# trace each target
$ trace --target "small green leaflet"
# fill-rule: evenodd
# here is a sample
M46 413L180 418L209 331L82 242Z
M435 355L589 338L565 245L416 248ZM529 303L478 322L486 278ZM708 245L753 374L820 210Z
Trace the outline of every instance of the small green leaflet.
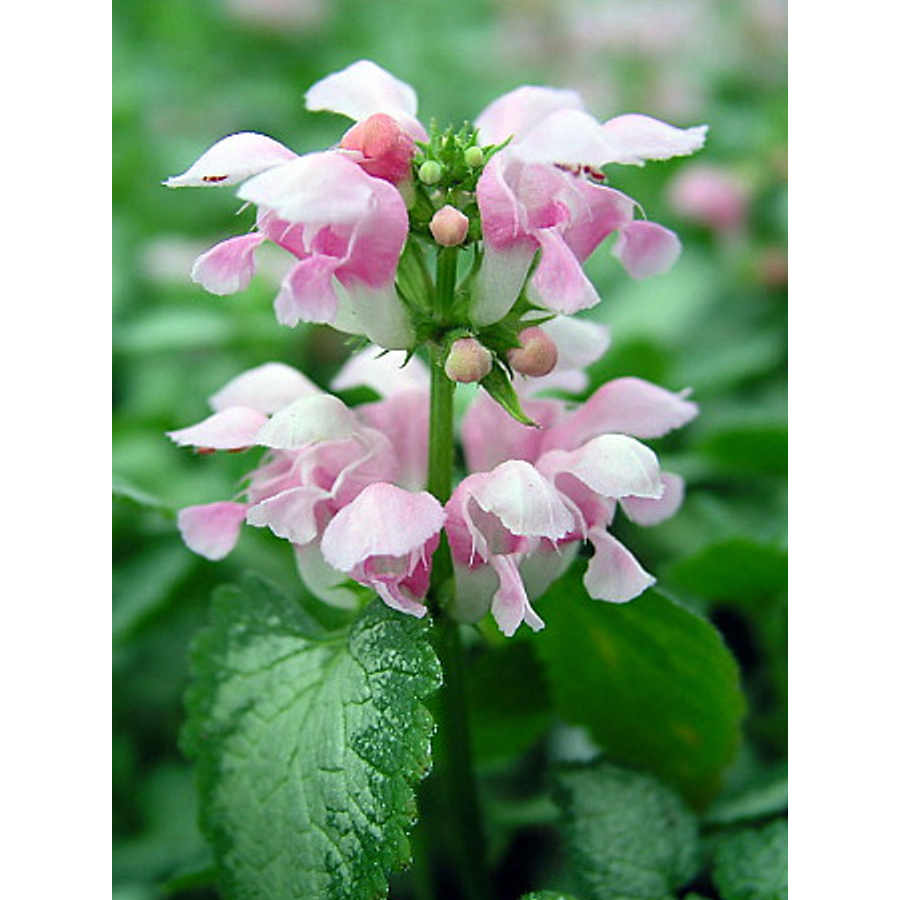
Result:
M396 612L373 601L348 629L329 632L297 602L251 575L239 586L220 588L214 599L211 625L197 638L192 655L194 681L187 695L188 719L182 739L186 753L196 761L201 807L201 826L212 843L219 870L219 886L226 900L289 900L314 897L323 900L369 900L387 894L387 875L410 862L408 833L417 815L413 787L429 770L433 721L422 701L441 684L440 665L428 640L428 623Z
M697 818L675 792L648 774L625 769L608 762L571 766L559 771L556 781L556 797L562 813L562 832L579 891L586 900L674 900L676 891L694 878L700 868L700 847Z
M480 383L487 392L508 414L521 423L529 426L538 427L536 423L522 410L519 399L509 377L501 367L495 363L492 369Z

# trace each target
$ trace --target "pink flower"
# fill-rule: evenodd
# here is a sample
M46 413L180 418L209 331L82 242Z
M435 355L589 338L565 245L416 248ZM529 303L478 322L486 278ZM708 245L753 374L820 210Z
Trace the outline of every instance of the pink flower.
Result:
M362 61L315 84L307 94L307 108L332 110L362 120L348 131L338 149L299 156L270 137L253 133L235 133L212 146L185 172L166 181L168 187L234 185L244 181L237 196L258 206L256 231L222 241L197 259L191 277L214 295L228 295L245 289L254 274L256 249L267 238L292 254L297 261L284 280L274 305L279 322L293 327L300 321L326 323L348 333L359 334L388 349L408 349L413 339L411 320L393 285L398 264L409 226L404 200L393 185L407 178L415 139L426 139L425 131L415 118L416 98L412 89L369 61Z
M724 167L696 163L684 167L675 176L669 186L668 195L671 206L680 216L725 234L739 232L746 222L748 202L747 185L732 171Z
M601 168L611 163L641 164L648 159L665 159L694 152L704 144L706 126L682 130L642 115L624 115L600 124L583 110L581 100L574 92L527 86L498 98L475 120L483 143L499 143L510 138L509 146L490 160L476 188L485 242L484 262L474 287L472 317L477 324L485 325L499 320L509 311L522 289L536 250L541 250L540 261L526 292L533 303L555 312L569 314L595 305L600 298L580 266L613 231L621 236L612 250L632 276L642 278L666 271L680 254L680 242L671 231L654 223L633 220L635 201L619 192L585 179L582 174L602 179Z
M428 588L431 562L444 520L444 512L440 503L427 492L412 493L388 483L376 483L368 486L351 502L339 511L324 530L321 547L324 560L336 570L345 573L358 582L373 588L387 605L420 618L427 611L422 602Z
M544 625L532 607L518 567L519 560L533 553L544 540L553 545L574 534L579 535L579 526L570 503L529 463L511 459L489 472L470 475L457 486L447 504L446 528L456 571L457 591L463 617L479 618L483 613L482 602L489 597L492 612L501 630L509 637L523 621L537 631ZM495 578L484 580L485 567L489 567Z

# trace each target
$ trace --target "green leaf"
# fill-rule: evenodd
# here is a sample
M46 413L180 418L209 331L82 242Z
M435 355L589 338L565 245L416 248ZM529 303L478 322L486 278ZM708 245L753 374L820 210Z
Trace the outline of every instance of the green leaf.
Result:
M716 629L708 622L653 590L624 605L588 599L580 583L581 567L575 567L546 594L539 611L548 625L535 639L539 654L545 662L556 707L568 722L586 726L600 745L612 756L647 769L679 789L698 808L718 793L722 772L734 756L740 741L740 725L745 709L737 664Z
M724 900L788 900L788 828L786 820L780 819L760 829L745 829L727 837L716 848L713 867L713 879Z
M490 396L510 415L522 424L537 427L536 423L525 414L521 407L519 399L509 378L502 368L495 364L489 373L480 383Z
M673 900L675 892L695 876L700 866L700 844L697 818L675 792L650 775L622 768L607 762L565 768L557 776L557 800L562 811L562 831L579 890L589 900Z
M786 589L788 572L787 554L779 548L742 538L734 538L710 545L695 555L680 561L668 572L668 579L672 585L708 600L757 604L761 600L778 594Z
M788 778L787 763L783 763L769 770L761 772L738 790L728 792L717 798L704 815L704 823L711 825L729 825L739 823L747 824L750 820L761 819L783 813L788 807Z
M719 463L730 474L768 474L782 476L787 475L788 439L786 425L751 425L736 427L716 432L697 444L698 449Z
M221 588L214 599L211 626L197 639L192 656L194 681L187 695L188 719L183 736L184 750L197 761L202 827L214 846L224 898L232 900L314 897L324 900L366 900L386 894L388 873L411 862L408 832L417 814L412 786L428 772L433 721L422 701L440 685L440 666L427 638L429 623L396 612L377 601L365 609L351 628L330 632L297 603L252 575L239 587Z

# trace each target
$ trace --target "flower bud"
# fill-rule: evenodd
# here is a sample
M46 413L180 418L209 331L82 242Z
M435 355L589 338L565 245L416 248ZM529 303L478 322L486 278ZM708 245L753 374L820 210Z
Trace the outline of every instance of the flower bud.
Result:
M469 219L453 206L446 205L435 213L430 222L429 227L434 239L443 246L448 247L455 246L465 241L468 231Z
M490 352L473 337L456 339L452 345L444 366L447 377L454 382L463 383L477 382L484 378L492 369L492 358Z
M440 181L443 174L443 168L441 164L434 160L426 160L419 168L419 180L424 184L429 185L433 185Z
M519 333L518 339L521 346L510 350L508 354L508 360L513 369L523 375L538 377L548 374L556 366L558 355L556 346L547 333L539 327L532 326Z
M358 159L359 165L371 176L381 178L395 184L400 184L409 177L412 158L416 150L414 141L393 118L383 113L377 113L356 124L347 131L340 142L340 149L354 151L362 158Z
M467 165L472 168L480 167L484 161L484 157L482 149L477 146L471 146L464 151L464 160Z

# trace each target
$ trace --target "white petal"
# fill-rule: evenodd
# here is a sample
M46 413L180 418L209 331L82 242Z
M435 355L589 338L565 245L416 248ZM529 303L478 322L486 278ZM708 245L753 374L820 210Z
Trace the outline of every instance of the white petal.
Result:
M211 147L188 169L180 175L171 177L163 183L169 187L204 186L222 186L236 184L251 176L280 165L296 158L296 153L268 136L251 132L240 132L222 139Z
M257 441L260 445L282 450L297 449L311 443L329 440L338 440L352 436L359 431L359 425L351 410L341 401L332 395L322 394L300 398L273 415L257 434Z

